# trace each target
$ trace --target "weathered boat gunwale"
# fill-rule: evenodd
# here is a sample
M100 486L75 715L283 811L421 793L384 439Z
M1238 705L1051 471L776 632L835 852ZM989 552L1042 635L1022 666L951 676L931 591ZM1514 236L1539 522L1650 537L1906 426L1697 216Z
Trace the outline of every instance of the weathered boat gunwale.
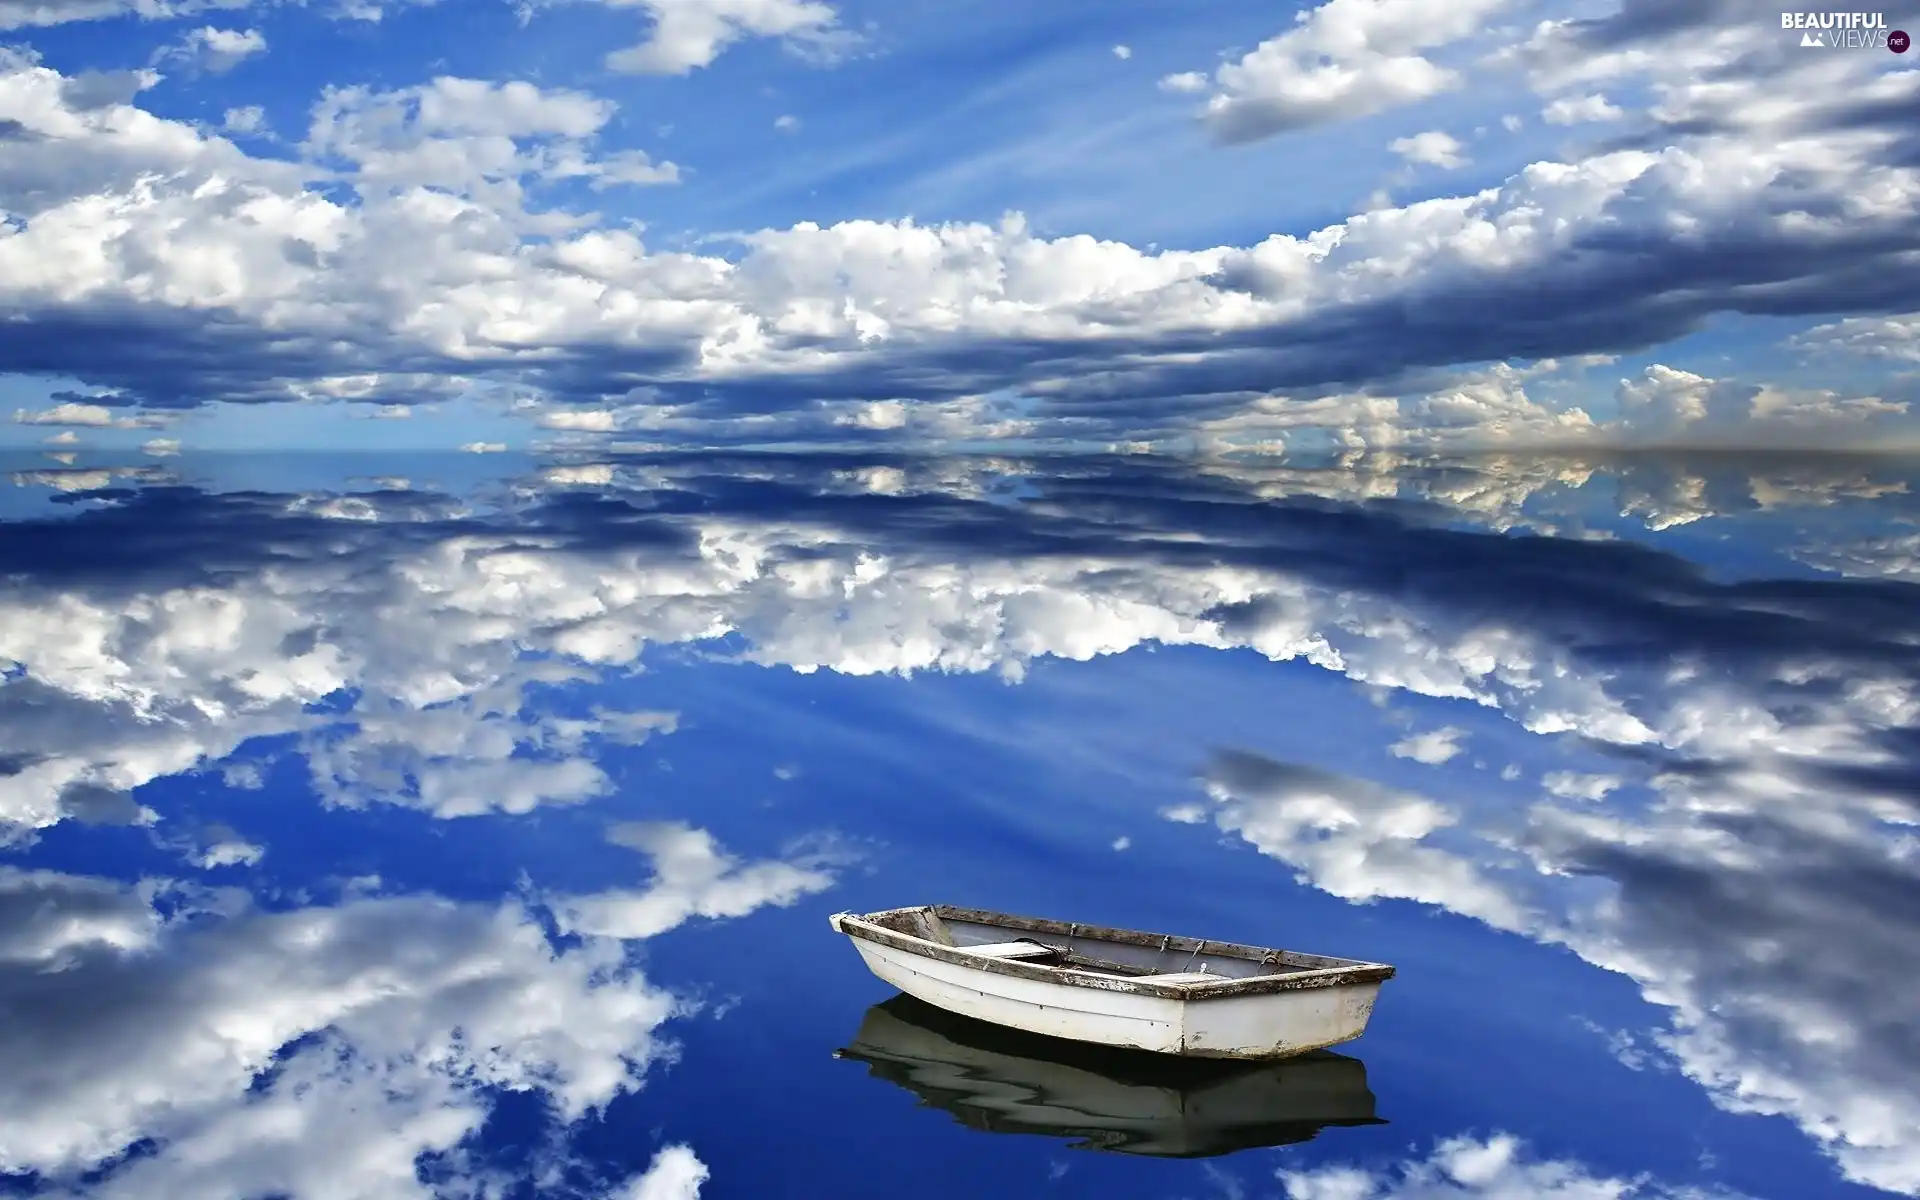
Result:
M1194 1002L1260 994L1376 983L1394 977L1393 966L1192 938L1077 924L944 905L911 907L867 914L839 913L831 921L842 934L966 969L1055 984ZM880 926L872 918L928 912L941 918L1033 933L1043 933L1269 963L1291 965L1305 960L1339 965L1202 983L1159 984L1150 976L1126 977L980 955Z

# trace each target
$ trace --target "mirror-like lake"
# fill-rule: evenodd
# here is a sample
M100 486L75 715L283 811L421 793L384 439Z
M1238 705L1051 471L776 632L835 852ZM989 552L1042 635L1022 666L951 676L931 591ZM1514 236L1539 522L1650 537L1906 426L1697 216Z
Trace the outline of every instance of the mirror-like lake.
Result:
M1855 457L1357 459L1323 462L633 455L612 461L319 455L3 464L0 559L0 1194L112 1198L580 1197L584 1200L1037 1196L1315 1200L1808 1200L1920 1195L1920 464ZM974 1023L898 996L827 926L829 913L941 902L1393 963L1363 1038L1280 1064L1205 1063L1077 1046Z

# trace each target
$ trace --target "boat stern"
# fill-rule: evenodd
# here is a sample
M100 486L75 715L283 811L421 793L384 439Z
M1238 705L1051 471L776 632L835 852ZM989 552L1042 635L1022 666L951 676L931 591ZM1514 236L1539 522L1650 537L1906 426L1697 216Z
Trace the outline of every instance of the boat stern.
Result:
M1241 1059L1287 1058L1351 1041L1361 1036L1368 1024L1382 984L1377 979L1363 982L1194 1001L1185 1006L1180 1052L1190 1056Z

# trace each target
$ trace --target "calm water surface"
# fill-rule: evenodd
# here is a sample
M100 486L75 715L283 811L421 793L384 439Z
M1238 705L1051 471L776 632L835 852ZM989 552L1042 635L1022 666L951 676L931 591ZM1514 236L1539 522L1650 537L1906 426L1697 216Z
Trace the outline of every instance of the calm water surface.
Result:
M557 464L503 456L305 457L6 463L0 549L0 1192L141 1198L1086 1196L1318 1200L1808 1198L1920 1195L1920 492L1913 463L1787 459L1278 463L641 457ZM1334 1055L1273 1068L1191 1068L1015 1037L899 1002L826 927L832 911L949 902L1394 962L1368 1034Z

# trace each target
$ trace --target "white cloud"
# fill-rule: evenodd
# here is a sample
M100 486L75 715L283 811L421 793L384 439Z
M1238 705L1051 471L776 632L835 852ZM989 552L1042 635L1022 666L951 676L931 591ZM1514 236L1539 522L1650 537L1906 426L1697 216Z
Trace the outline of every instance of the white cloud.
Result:
M1578 97L1563 97L1548 104L1541 112L1542 119L1549 124L1566 125L1617 120L1623 115L1623 110L1609 102L1604 95L1596 93Z
M279 912L186 905L163 920L144 894L106 881L0 869L0 991L12 1016L0 1036L10 1069L0 1086L0 1170L42 1172L52 1184L78 1184L78 1173L113 1165L80 1192L103 1200L160 1195L427 1196L414 1170L420 1154L451 1151L487 1118L489 1088L545 1093L557 1121L568 1124L636 1086L657 1052L654 1033L678 1005L625 968L619 945L600 941L556 952L531 914L515 905L456 904L430 897L350 899L337 905ZM655 1195L686 1195L701 1170L680 1154L655 1163ZM154 1152L114 1161L141 1139L152 1139Z
M802 123L799 117L792 114L783 114L775 118L773 122L774 128L782 132L792 132L798 130Z
M1665 802L1651 813L1633 813L1597 805L1614 781L1603 777L1554 777L1574 807L1538 804L1521 823L1468 813L1362 781L1244 755L1226 755L1211 772L1216 823L1293 867L1303 880L1353 901L1395 897L1437 906L1570 949L1593 964L1634 978L1646 999L1670 1012L1670 1026L1655 1042L1725 1110L1789 1116L1830 1154L1850 1179L1903 1194L1920 1190L1920 1161L1898 1131L1920 1116L1920 1102L1895 1000L1880 993L1920 958L1920 932L1908 917L1885 912L1879 889L1920 887L1914 865L1878 822L1898 801L1873 789L1836 795L1811 763L1872 762L1874 731L1920 718L1914 698L1856 685L1852 696L1796 728L1733 696L1679 702L1664 740L1686 754L1720 763L1714 775L1657 777Z
M1542 782L1547 791L1553 795L1565 799L1599 801L1626 782L1621 777L1612 775L1566 771L1555 771L1544 776Z
M0 31L52 26L73 22L100 20L129 15L145 20L167 20L211 10L244 8L251 4L253 0L0 0Z
M1170 92L1184 94L1198 93L1207 89L1209 77L1199 72L1183 72L1167 75L1158 82L1161 89Z
M1229 142L1250 141L1288 131L1348 120L1420 101L1459 85L1459 74L1426 58L1420 52L1449 45L1474 33L1503 7L1507 0L1329 0L1318 8L1298 14L1296 28L1265 41L1237 61L1225 63L1213 72L1214 91L1202 115L1217 137Z
M1462 143L1444 131L1427 131L1398 139L1389 144L1389 150L1411 163L1425 164L1447 169L1454 169L1466 165L1467 160L1462 153Z
M22 831L109 809L146 781L220 762L248 737L289 735L312 755L322 793L338 803L405 803L443 814L574 801L605 785L585 752L597 740L657 735L671 724L661 713L566 719L527 710L529 691L633 664L648 646L730 637L744 661L849 673L997 670L1013 678L1039 656L1083 660L1151 643L1250 650L1279 663L1301 659L1369 686L1473 703L1542 735L1569 735L1618 750L1635 804L1577 782L1593 798L1488 814L1382 785L1240 756L1213 773L1209 803L1169 809L1169 819L1219 822L1327 891L1357 900L1395 897L1441 906L1559 945L1628 978L1668 1014L1667 1052L1725 1108L1788 1116L1856 1179L1910 1188L1920 1169L1898 1137L1920 1114L1897 982L1920 957L1913 920L1883 892L1911 888L1915 864L1888 828L1913 816L1898 787L1902 740L1920 712L1901 654L1913 635L1895 605L1864 623L1848 594L1725 584L1645 552L1598 560L1604 568L1543 586L1550 565L1526 539L1487 537L1465 577L1451 560L1402 553L1396 538L1432 538L1369 505L1366 527L1280 558L1143 500L1125 515L1134 536L1100 550L1000 558L965 546L1050 543L1047 507L1005 508L1005 537L926 543L927 508L905 527L839 518L869 477L802 476L782 506L689 505L619 546L557 527L435 530L450 504L356 495L380 520L342 523L326 554L305 559L283 538L272 569L99 585L14 579L0 595L0 658L25 670L7 689L9 732L42 755L0 783L0 811ZM574 928L645 931L818 890L831 865L805 853L743 863L692 830L653 825L629 838L656 858L651 882L563 903ZM1216 464L1207 485L1256 495L1443 500L1498 525L1537 492L1578 485L1593 465L1516 456L1443 472ZM883 490L937 501L994 496L1031 467L901 463ZM1749 481L1754 505L1873 494L1841 475ZM636 459L613 476L654 493L697 489L697 475ZM356 687L351 725L308 711L312 700ZM1207 545L1207 559L1147 556L1139 546ZM1696 490L1645 486L1628 473L1620 493ZM1315 528L1280 523L1275 537L1305 539ZM304 521L319 499L284 503Z
M1453 727L1445 727L1424 733L1412 735L1393 744L1389 749L1393 755L1430 765L1437 765L1449 761L1464 750L1460 743L1466 735L1466 730Z
M181 448L181 442L176 439L151 439L142 443L141 451L146 454L158 457L170 456L178 453Z
M1621 379L1617 395L1622 412L1665 425L1693 423L1705 418L1714 389L1714 381L1698 374L1653 363L1638 380Z
M126 79L80 103L71 80L16 54L0 73L0 116L40 136L4 143L5 205L27 223L0 236L0 303L36 322L115 321L132 310L169 328L164 371L141 359L137 337L73 367L182 403L213 390L252 400L334 395L341 381L394 376L393 403L448 377L515 380L561 404L627 408L633 423L684 421L670 401L629 399L633 351L657 355L660 386L720 388L710 409L726 417L725 384L794 385L797 397L761 425L833 411L835 389L913 397L935 382L962 394L904 401L903 437L1070 418L1088 433L1076 398L1109 392L1117 442L1186 435L1195 420L1326 402L1292 395L1358 373L1383 376L1463 356L1500 361L1505 312L1585 350L1584 339L1655 341L1764 287L1772 310L1856 294L1860 256L1920 220L1920 189L1875 135L1824 140L1710 131L1663 150L1619 149L1570 163L1536 162L1494 189L1372 211L1300 237L1275 235L1252 246L1160 251L1075 236L1039 238L1018 218L990 225L857 221L752 232L729 254L651 248L635 228L595 228L589 215L534 206L540 183L660 180L669 165L598 146L614 110L606 101L567 90L449 78L398 91L334 90L317 106L307 148L359 186L357 203L305 186L306 168L246 155L225 138L133 108ZM1678 227L1701 229L1699 254L1738 244L1752 283L1674 290L1667 278L1633 274L1656 257L1592 246L1668 245ZM1471 410L1512 428L1534 420L1507 385L1434 400L1435 426ZM257 354L194 352L196 332L217 329L223 347L255 337ZM1026 410L1001 421L984 398L1018 382ZM1804 214L1830 201L1846 220L1814 230ZM1218 408L1154 401L1203 387ZM1295 33L1338 27L1331 4ZM1422 317L1417 330L1386 319L1413 304ZM1578 292L1578 311L1540 311ZM312 347L286 360L276 346Z
M1828 542L1795 551L1795 557L1803 562L1844 575L1858 577L1882 577L1920 583L1920 532L1915 534L1860 538L1838 544Z
M247 134L258 134L266 131L267 125L264 107L253 105L225 109L222 120L222 129L230 133Z
M1738 1194L1719 1189L1711 1191L1641 1177L1609 1178L1576 1161L1536 1158L1511 1134L1497 1134L1486 1138L1465 1136L1442 1139L1426 1157L1403 1161L1388 1167L1323 1166L1279 1169L1286 1200L1743 1200Z
M783 38L802 47L828 45L849 35L837 28L837 14L831 5L817 0L635 0L652 21L651 36L643 43L610 53L605 61L611 70L642 74L683 75L712 64L727 46L746 37Z
M614 482L616 476L613 466L609 464L581 464L549 468L542 472L542 481L553 486L605 486Z
M906 403L896 400L869 402L836 417L835 423L870 430L893 430L905 427L909 420L909 409Z
M681 170L677 164L669 161L656 162L644 151L629 150L612 153L595 164L586 164L586 171L592 175L591 186L596 190L603 190L616 185L627 185L644 187L677 184L681 179Z
M387 420L403 420L411 418L413 414L411 406L404 404L389 404L377 407L371 415L376 419Z
M1133 53L1132 48L1124 44L1115 44L1111 49L1112 54L1117 58L1124 61L1131 58Z
M1213 816L1220 829L1238 834L1263 852L1295 866L1303 880L1345 899L1362 902L1383 898L1419 900L1478 918L1498 928L1525 932L1537 923L1529 908L1464 858L1423 844L1428 834L1458 824L1458 814L1421 796L1351 777L1249 756L1224 754L1211 771L1207 790L1219 806Z
M226 73L249 58L267 53L269 46L264 34L257 29L231 30L205 26L186 32L180 40L156 54L156 63L179 62L195 69L215 74Z
M43 439L43 444L57 446L77 445L80 441L78 434L69 429Z
M663 1147L656 1155L643 1175L625 1185L613 1200L697 1200L710 1175L708 1167L684 1143Z
M14 472L11 477L15 486L40 486L63 492L84 492L112 486L118 481L162 482L168 477L153 468L125 467L65 470L43 470ZM72 462L71 456L49 455L61 461Z
M499 453L507 451L507 447L504 443L486 442L475 441L463 444L458 448L463 452L480 454L485 453Z
M379 91L364 87L329 88L316 106L304 148L313 156L345 162L364 197L383 193L404 197L415 187L432 187L475 198L513 214L519 213L525 180L584 180L597 187L621 184L650 185L677 181L679 168L673 163L656 163L642 151L629 149L595 157L594 143L616 109L612 103L569 89L543 89L522 81L496 82L443 76L418 87Z
M165 424L167 418L161 414L147 413L130 416L115 416L115 410L99 405L75 401L64 401L44 410L32 411L21 409L15 412L14 421L19 424L65 426L80 428L154 428Z
M1920 363L1920 313L1885 317L1849 317L1837 322L1819 325L1796 337L1792 343L1803 348L1848 352L1866 357L1886 359L1906 363Z
M193 857L192 862L204 869L231 866L248 866L255 865L262 861L266 852L264 847L237 837L227 836L214 841Z
M537 421L540 426L549 429L586 432L610 432L618 428L616 414L609 410L556 410L541 414Z
M1509 114L1501 116L1501 126L1509 132L1514 132L1520 129L1524 123L1523 119L1517 115Z
M712 919L740 916L766 905L785 907L833 885L832 857L804 856L793 861L743 863L722 851L709 833L680 824L660 822L619 824L608 831L608 840L643 853L652 861L655 874L643 890L619 890L555 899L556 918L562 929L586 935L630 939L657 936L697 916Z
M161 923L156 911L112 881L6 866L0 868L0 971L11 973L23 967L38 968L61 964L78 952L95 948L132 952L144 951L154 945Z
M525 687L536 684L555 685L590 678L578 668L525 663L504 656L453 695L421 695L414 680L367 695L355 707L351 734L322 731L302 743L317 790L328 803L358 808L381 802L419 808L445 820L498 813L525 814L542 807L578 805L611 791L613 781L582 752L591 737L610 744L640 744L656 733L670 733L677 727L674 714L593 711L590 721L523 713ZM452 681L444 678L420 682L443 689Z

